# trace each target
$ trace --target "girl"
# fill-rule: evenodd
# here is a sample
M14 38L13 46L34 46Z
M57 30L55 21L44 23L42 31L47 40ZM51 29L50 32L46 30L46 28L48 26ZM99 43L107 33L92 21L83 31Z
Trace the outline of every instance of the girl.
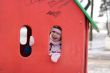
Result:
M58 61L61 55L61 37L62 31L61 33L62 29L58 26L53 26L53 28L51 30L50 34L50 38L49 45L50 43L49 47L50 46L49 50L49 54L51 57L51 61L56 62Z

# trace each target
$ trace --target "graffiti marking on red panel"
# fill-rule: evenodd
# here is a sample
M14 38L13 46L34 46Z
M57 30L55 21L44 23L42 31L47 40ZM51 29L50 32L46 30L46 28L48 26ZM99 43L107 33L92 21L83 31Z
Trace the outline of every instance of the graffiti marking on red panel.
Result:
M61 14L61 11L51 11L51 10L47 12L47 14L52 16L57 17Z
M31 5L32 4L37 3L43 1L45 0L43 0L30 0Z
M52 7L57 7L57 6L61 8L62 7L67 5L71 0L49 0L48 3L49 6Z

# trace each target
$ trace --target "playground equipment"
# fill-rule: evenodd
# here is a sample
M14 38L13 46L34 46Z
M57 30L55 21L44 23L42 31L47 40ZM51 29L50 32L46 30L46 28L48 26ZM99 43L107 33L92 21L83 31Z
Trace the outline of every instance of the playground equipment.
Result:
M73 0L1 0L0 3L0 73L87 73L87 56L88 26L88 21L85 17L84 13L82 11ZM56 63L52 62L50 57L49 54L49 40L50 40L49 36L51 28L55 25L57 25L62 28L62 35L61 40L62 38L61 52L61 56L57 62ZM22 41L21 34L23 26L26 26L23 30L25 34L23 35L27 35L27 37L23 39L28 39L23 42ZM31 29L32 30L28 30L27 26ZM25 46L28 45L28 47ZM25 49L25 50L22 49L26 48Z

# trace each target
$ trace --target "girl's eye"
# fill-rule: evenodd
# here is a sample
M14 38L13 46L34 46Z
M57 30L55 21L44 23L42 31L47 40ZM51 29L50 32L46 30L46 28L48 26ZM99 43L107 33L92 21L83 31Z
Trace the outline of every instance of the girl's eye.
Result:
M62 34L55 32L59 35L60 35Z

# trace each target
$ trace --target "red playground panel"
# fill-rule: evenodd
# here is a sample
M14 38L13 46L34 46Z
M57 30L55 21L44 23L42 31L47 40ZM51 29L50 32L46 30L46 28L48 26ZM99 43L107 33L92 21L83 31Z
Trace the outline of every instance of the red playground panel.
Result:
M88 27L87 20L82 12L79 8L74 2L73 0L0 0L0 73L87 73L87 51L88 31ZM55 25L57 25L61 27L62 29L62 39L61 56L57 63L52 62L49 55L48 56L49 44L49 36L51 28ZM35 45L31 46L31 52L29 56L25 56L21 55L20 51L21 47L20 42L20 30L22 26L23 26L26 25L30 27L31 29L32 34L31 34L34 38L34 44Z

